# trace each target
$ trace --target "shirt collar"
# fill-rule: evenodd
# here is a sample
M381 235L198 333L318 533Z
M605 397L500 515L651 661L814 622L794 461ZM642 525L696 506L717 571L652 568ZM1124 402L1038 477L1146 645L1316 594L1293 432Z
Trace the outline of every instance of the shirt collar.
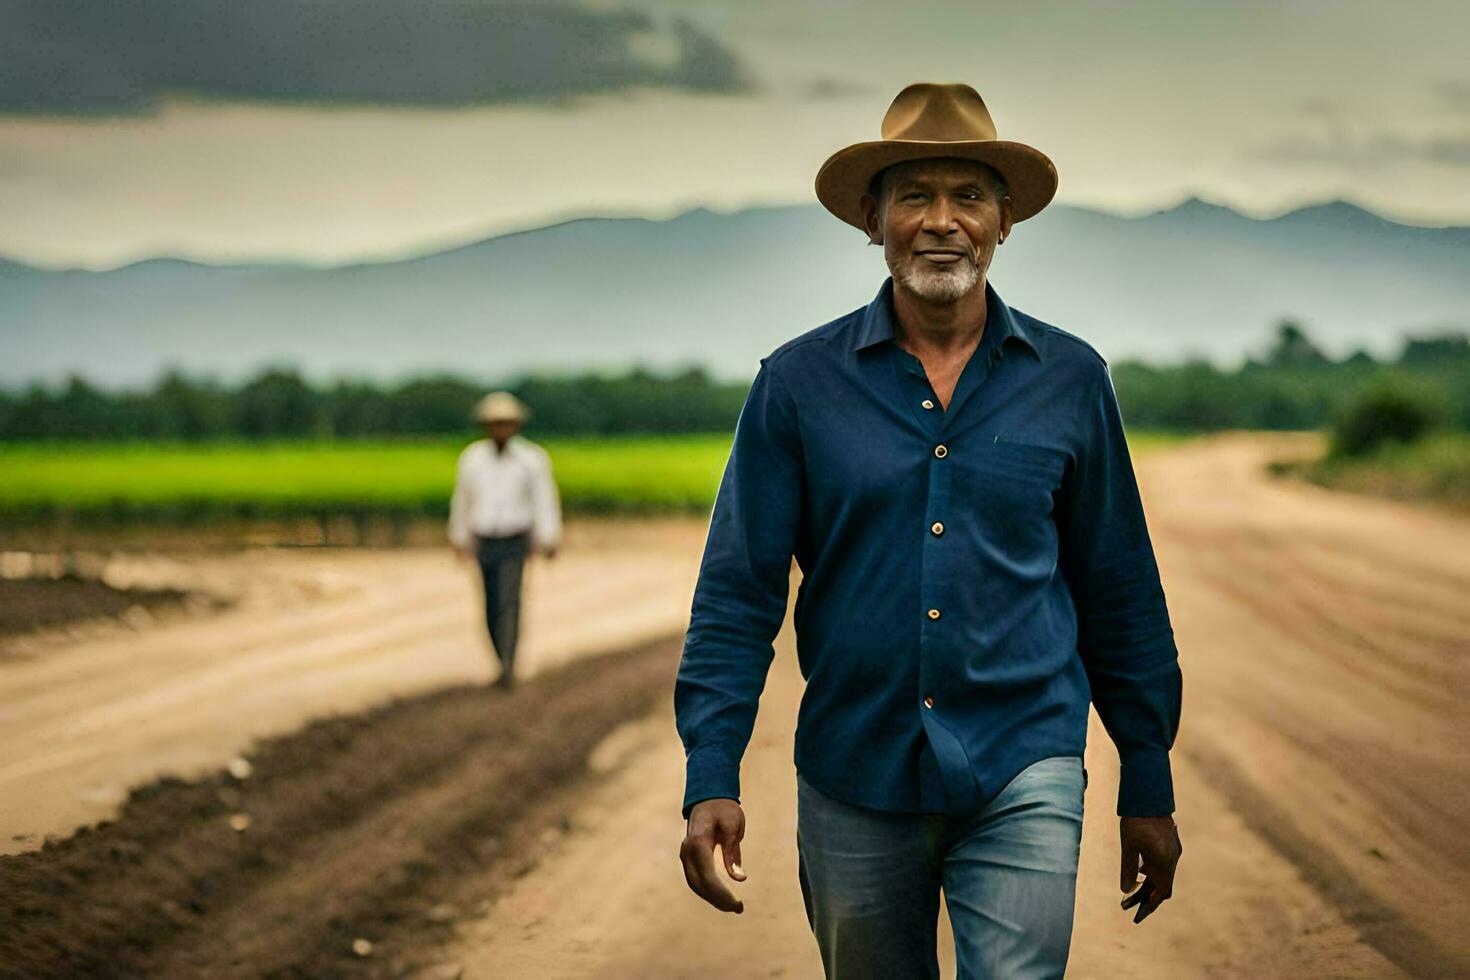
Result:
M891 340L894 336L893 280L890 275L884 282L875 298L866 308L854 332L853 349L861 350L885 340ZM987 316L986 331L995 330L994 342L998 351L1008 337L1016 337L1027 345L1040 360L1043 356L1041 348L1031 328L1015 316L987 279L986 286Z
M508 439L504 455L520 455L522 436L517 433ZM482 440L486 450L491 456L499 458L502 454L497 450L494 439L487 435Z

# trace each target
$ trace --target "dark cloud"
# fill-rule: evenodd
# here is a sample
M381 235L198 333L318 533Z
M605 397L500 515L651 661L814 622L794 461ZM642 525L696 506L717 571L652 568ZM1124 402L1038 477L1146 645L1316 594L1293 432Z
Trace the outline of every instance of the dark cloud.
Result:
M1283 164L1326 164L1366 170L1418 160L1456 167L1470 167L1470 132L1442 134L1422 139L1410 139L1396 133L1382 132L1360 136L1351 135L1345 128L1333 125L1326 134L1314 136L1305 134L1286 138L1258 148L1252 153L1255 158Z
M1426 157L1440 163L1456 166L1470 167L1470 131L1460 135L1434 137L1423 144Z
M639 10L588 9L563 0L129 0L0 0L0 110L120 113L147 111L159 95L172 91L214 96L274 100L335 100L424 105L554 98L643 85L722 91L746 85L741 65L731 51L685 19L658 20Z
M876 90L872 85L829 77L820 77L809 80L800 86L799 94L806 99L815 100L836 99L873 94Z

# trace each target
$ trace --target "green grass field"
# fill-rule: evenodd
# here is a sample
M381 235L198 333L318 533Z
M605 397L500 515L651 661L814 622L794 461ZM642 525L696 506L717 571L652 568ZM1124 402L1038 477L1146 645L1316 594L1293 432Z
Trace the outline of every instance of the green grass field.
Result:
M123 522L135 520L195 521L221 517L280 517L334 513L433 515L446 514L456 458L465 441L433 441L230 443L205 444L65 443L0 445L0 515L12 520L48 520L66 516ZM730 435L543 440L551 455L565 510L571 513L650 512L703 512L711 507L730 446ZM1176 437L1146 433L1129 438L1136 453L1173 441Z
M1397 499L1441 503L1457 508L1470 508L1470 432L1436 432L1409 444L1390 442L1361 457L1325 457L1295 467L1300 476L1329 488L1377 495Z

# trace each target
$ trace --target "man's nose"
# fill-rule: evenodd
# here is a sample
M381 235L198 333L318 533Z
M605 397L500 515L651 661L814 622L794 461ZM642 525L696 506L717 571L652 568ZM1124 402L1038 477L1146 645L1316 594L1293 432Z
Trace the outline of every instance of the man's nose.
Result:
M934 198L925 210L923 217L923 230L938 234L948 234L958 229L955 210L951 203L944 196L940 195Z

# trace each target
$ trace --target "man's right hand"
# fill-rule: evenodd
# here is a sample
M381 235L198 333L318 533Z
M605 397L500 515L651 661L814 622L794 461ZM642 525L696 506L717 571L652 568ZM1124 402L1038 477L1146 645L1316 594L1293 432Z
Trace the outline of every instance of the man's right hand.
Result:
M699 802L691 808L685 838L681 846L680 855L687 881L693 891L717 909L738 914L743 912L743 904L719 876L715 866L713 852L716 845L720 846L726 871L734 881L744 881L747 877L740 865L740 843L744 836L745 820L741 805L732 798L716 798Z

